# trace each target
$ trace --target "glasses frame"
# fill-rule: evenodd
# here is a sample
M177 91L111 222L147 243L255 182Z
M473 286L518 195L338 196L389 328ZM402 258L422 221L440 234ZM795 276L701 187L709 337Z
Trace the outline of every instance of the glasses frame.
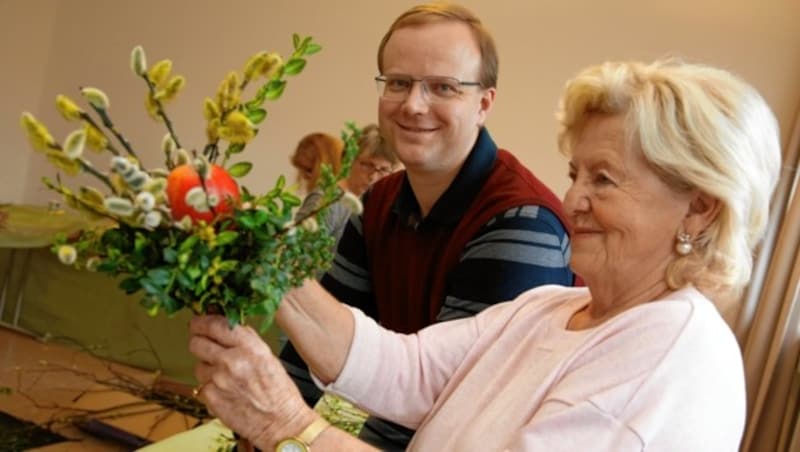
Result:
M400 102L405 101L412 92L414 83L420 83L424 97L429 103L442 102L446 102L458 98L463 94L463 90L459 89L456 95L449 98L445 97L441 97L431 93L428 87L428 81L433 80L446 80L451 81L460 87L465 86L482 86L482 82L470 81L463 81L454 77L444 76L425 76L418 78L403 74L382 74L374 78L379 97L386 100ZM406 92L402 96L394 98L385 96L385 86L389 78L402 78L410 81L411 85ZM384 90L380 89L383 83Z
M366 160L358 160L357 164L358 163L362 169L370 175L377 173L382 177L388 176L394 172L394 168L391 167L387 168L379 167L372 163Z

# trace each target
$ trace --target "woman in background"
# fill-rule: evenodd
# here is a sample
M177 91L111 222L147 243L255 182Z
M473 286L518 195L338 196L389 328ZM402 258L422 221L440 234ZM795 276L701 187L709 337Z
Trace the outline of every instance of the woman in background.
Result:
M290 159L291 163L298 171L297 178L302 185L306 193L312 192L316 187L323 164L330 165L334 173L338 173L340 169L344 143L340 139L326 133L311 133L301 139Z
M339 185L342 190L359 197L373 184L383 177L397 170L400 165L398 158L382 137L376 124L369 124L362 129L358 144L359 149L351 168L349 176L341 181ZM348 221L351 211L345 204L340 201L330 205L325 215L325 225L338 242ZM314 189L309 192L302 205L295 214L295 218L302 218L317 209L322 198L321 190Z

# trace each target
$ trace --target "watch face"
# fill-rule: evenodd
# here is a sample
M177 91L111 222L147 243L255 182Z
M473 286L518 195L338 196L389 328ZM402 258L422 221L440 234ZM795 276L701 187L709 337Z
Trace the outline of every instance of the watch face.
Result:
M280 442L277 446L276 449L277 452L308 452L308 449L305 444L293 438L289 438Z

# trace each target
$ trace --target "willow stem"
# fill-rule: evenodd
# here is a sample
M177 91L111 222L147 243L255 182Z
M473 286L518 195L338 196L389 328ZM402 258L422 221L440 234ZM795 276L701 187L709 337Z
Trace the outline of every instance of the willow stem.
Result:
M106 149L114 155L119 157L120 152L112 145L105 134L99 126L94 120L91 116L84 112L81 112L80 116L82 120L87 122L104 136L108 142Z
M126 138L116 129L111 119L106 110L95 106L94 104L90 103L91 108L100 116L102 123L117 139L121 143L128 153L130 155L139 160L140 160L137 155ZM142 171L146 168L139 162Z
M121 221L105 212L98 210L93 206L85 202L76 196L70 193L67 193L64 189L49 182L44 183L51 189L57 192L63 196L69 196L78 203L82 205L86 209L97 215L111 219L115 222Z
M113 185L108 177L104 174L100 172L93 167L86 161L82 159L77 159L81 166L82 170L87 172L93 175L107 186L113 193L117 194L117 191Z
M141 76L146 83L151 96L156 106L156 111L158 115L164 122L166 127L178 149L182 147L171 121L165 112L162 103L155 96L156 93L155 86L145 72Z

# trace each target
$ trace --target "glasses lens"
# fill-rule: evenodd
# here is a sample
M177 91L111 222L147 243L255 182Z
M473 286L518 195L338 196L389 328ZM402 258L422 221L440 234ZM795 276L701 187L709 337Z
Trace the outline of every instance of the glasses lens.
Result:
M377 79L379 95L387 99L396 100L403 100L409 93L413 84L413 79L406 76L388 75Z
M460 92L460 82L454 78L444 77L425 77L423 82L426 92L430 94L433 99L443 100L450 99L457 97Z

